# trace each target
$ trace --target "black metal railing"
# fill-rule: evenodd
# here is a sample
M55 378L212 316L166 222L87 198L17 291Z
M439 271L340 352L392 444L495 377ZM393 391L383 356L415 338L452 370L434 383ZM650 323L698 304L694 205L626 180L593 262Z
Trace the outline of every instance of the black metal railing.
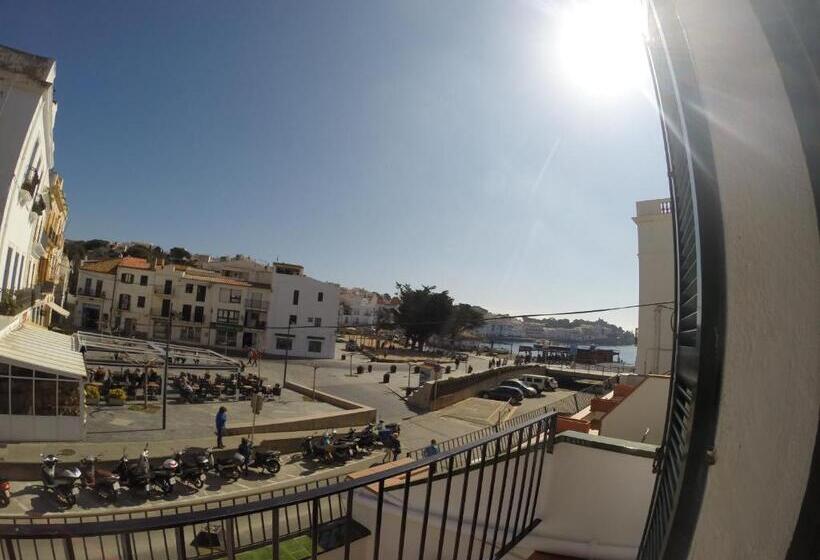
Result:
M134 559L233 559L240 552L269 546L274 560L289 557L283 547L299 538L314 560L321 550L329 550L327 531L335 531L338 546L349 560L355 535L369 535L370 540L357 543L356 558L386 558L394 550L400 559L410 555L431 558L502 558L540 521L536 514L545 455L552 452L557 414L542 414L531 421L479 439L466 446L357 478L325 482L304 490L214 507L207 503L176 514L75 523L65 519L55 523L32 518L28 524L0 525L0 556L3 560ZM363 528L356 519L367 520Z

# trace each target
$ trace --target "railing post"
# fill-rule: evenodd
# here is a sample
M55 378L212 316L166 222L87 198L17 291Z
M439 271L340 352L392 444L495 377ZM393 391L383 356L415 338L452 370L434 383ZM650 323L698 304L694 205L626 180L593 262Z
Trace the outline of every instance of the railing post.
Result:
M16 560L16 555L14 547L14 542L10 539L4 539L4 543L6 555L7 560Z
M66 560L75 560L76 558L74 551L72 539L69 537L63 539L64 552Z
M272 511L272 530L271 528L272 536L272 560L280 560L279 543L279 508L274 508Z
M131 533L124 533L120 535L121 552L122 554L122 560L134 560L134 558L131 541Z
M177 555L177 560L186 560L187 556L185 543L184 538L184 526L179 526L174 529L175 539L175 543Z
M555 414L549 418L549 431L547 443L547 452L551 454L554 446L557 427L557 422L558 416Z
M234 560L235 558L234 534L235 522L234 518L230 517L224 520L224 528L223 532L225 555L228 560Z

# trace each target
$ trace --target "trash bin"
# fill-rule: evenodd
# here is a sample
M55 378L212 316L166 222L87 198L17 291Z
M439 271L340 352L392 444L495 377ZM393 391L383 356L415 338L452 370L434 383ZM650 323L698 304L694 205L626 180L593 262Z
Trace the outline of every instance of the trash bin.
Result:
M364 367L360 365L358 366L357 367L356 371L358 374L362 374L364 371Z
M397 366L395 365L391 365L390 368L390 373L396 373L397 369Z
M384 373L383 378L383 383L387 384L390 380L390 373Z
M445 371L446 375L447 374L451 373L451 366L446 366Z
M414 373L416 374L420 373L420 366L415 366L414 369Z
M346 354L342 354L341 357L341 358L343 361L346 360Z
M274 396L281 396L281 388L279 384L275 384L271 391Z
M406 387L405 389L405 393L406 397L408 397L412 394L413 390L411 387Z
M369 364L367 367L368 373L372 372L373 367L372 364Z

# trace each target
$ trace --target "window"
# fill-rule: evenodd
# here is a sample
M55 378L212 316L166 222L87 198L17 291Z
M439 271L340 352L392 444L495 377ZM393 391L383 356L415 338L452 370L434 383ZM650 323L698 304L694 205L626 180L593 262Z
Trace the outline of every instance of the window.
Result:
M120 279L122 283L129 284L133 284L134 280L134 275L130 273L122 273Z
M118 309L127 311L130 310L130 294L120 294L119 296Z
M193 293L194 284L186 284L185 289L185 293L189 294Z
M289 318L289 325L295 325L297 322L297 316L295 315L290 315Z
M308 352L316 353L320 353L322 350L322 341L318 340L308 340Z
M91 289L92 279L90 278L86 278L85 281L84 291L87 296L91 293Z
M103 284L103 280L97 280L96 285L95 292L95 296L100 297L102 293Z
M206 286L198 285L197 288L196 297L196 301L199 302L203 302L205 301L206 291Z
M162 317L169 317L170 313L171 305L171 300L169 299L163 299L162 303L161 314Z
M8 372L4 372L4 376L0 378L0 414L9 414L9 378L5 374ZM7 368L8 367L3 364Z
M321 325L321 319L320 317L316 317L314 320L314 326L316 327L320 327Z
M140 308L144 308L145 306L145 296L138 296L137 303L137 307Z
M299 299L299 290L294 290L293 294L292 303L294 305L298 305Z
M34 384L34 398L35 410L34 414L38 416L55 416L57 413L57 384L56 379L43 379L44 375L40 372L37 372Z
M140 285L143 286L147 286L148 284L148 276L146 275L141 275L140 278Z
M191 314L192 306L189 304L184 304L182 307L181 320L184 321L190 321L191 319Z
M307 319L307 323L310 324L314 323L313 322L313 317L308 317Z
M218 328L216 332L216 337L215 344L218 346L236 347L236 331L232 329Z
M276 350L292 350L292 339L287 337L277 336L276 341Z
M219 299L220 303L241 303L241 290L228 288L220 288L219 293Z
M167 340L168 334L168 323L164 321L155 320L154 325L154 329L153 334L154 338L159 339Z
M217 311L217 323L239 324L239 310L219 309Z
M172 292L172 281L170 280L165 280L164 285L164 289L163 293L166 295L170 295Z
M80 386L78 382L61 377L58 379L58 407L59 415L64 416L79 416L80 409L79 405L80 401Z
M204 321L204 307L200 306L196 306L194 310L194 322L203 323Z
M318 292L317 299L318 302L323 302L323 292Z
M31 415L33 412L33 381L30 379L11 378L11 414L20 415Z
M9 280L9 271L13 253L12 248L8 248L6 257L5 261L3 281L2 285L3 291L7 288ZM0 398L2 398L2 395L0 395Z
M195 342L199 342L201 337L201 327L182 327L180 330L180 339L186 341Z

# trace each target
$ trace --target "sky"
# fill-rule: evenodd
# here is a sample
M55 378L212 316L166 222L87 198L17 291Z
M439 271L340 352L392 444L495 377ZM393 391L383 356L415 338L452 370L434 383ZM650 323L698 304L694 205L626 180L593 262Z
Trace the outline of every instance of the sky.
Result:
M57 59L56 167L63 176L70 209L68 239L145 240L167 249L180 245L195 253L235 254L304 264L308 276L390 293L398 282L447 288L457 301L480 305L495 312L542 313L634 304L638 301L637 233L632 219L636 200L668 196L661 132L644 53L631 42L634 32L623 11L590 15L575 2L526 0L302 1L49 2L0 0L0 44ZM628 329L637 327L636 310L599 315Z

